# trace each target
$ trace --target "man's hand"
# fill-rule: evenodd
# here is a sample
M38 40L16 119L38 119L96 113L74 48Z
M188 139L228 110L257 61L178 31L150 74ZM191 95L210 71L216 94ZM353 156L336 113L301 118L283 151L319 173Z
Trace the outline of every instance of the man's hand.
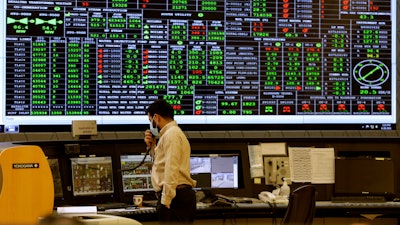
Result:
M151 148L155 143L155 139L156 139L152 134L148 128L145 132L144 142L146 143L147 147Z

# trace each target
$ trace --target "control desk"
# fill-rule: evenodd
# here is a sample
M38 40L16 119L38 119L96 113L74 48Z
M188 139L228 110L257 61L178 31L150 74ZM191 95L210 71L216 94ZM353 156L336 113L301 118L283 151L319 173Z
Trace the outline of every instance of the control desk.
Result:
M217 218L223 219L227 217L244 218L248 218L279 217L283 217L288 204L247 203L236 203L238 204L226 205L220 205L216 206L207 204L199 204L197 208L197 219L219 219ZM400 218L400 202L367 203L350 203L346 202L342 203L338 203L329 201L316 201L316 217L356 217L362 214L378 214L382 217L395 218ZM156 219L156 209L153 207L144 207L140 208L129 208L111 209L98 212L100 213L120 216L132 218L141 221L150 221Z

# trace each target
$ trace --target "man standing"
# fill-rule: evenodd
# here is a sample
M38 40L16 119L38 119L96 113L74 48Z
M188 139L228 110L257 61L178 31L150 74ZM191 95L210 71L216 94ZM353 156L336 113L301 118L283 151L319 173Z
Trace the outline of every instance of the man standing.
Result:
M174 111L171 105L164 100L160 99L151 104L147 110L150 123L150 129L146 130L144 140L148 148L151 148L150 154L154 160L152 170L152 183L158 199L157 208L157 213L161 224L193 224L196 211L196 197L193 188L196 184L195 180L191 179L190 174L190 156L191 150L189 141L174 119ZM160 138L156 145L156 137Z

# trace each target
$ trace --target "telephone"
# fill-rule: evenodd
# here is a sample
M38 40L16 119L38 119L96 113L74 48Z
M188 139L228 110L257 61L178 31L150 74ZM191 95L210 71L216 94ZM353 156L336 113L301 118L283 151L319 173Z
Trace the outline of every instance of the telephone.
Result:
M280 193L276 194L276 195L268 191L262 191L259 195L259 199L266 203L286 204L288 203L288 199L286 196L282 196L278 194Z
M290 176L289 157L283 156L285 157L264 157L265 180L266 185L282 185L283 183L283 178L290 178ZM288 184L291 184L290 179L288 179Z
M268 177L269 181L270 181L274 184L278 183L277 182L277 171L279 168L277 166L277 159L273 158L272 158L270 162L269 162L271 166L271 169L269 174L270 176Z
M262 202L270 203L274 203L276 199L276 196L270 192L268 191L262 191L258 196L260 200L264 201Z

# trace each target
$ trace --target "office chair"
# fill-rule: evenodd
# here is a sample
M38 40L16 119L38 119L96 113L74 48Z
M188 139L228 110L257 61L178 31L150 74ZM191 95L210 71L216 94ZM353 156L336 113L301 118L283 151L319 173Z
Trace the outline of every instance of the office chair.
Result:
M281 220L281 225L311 225L315 214L316 190L314 186L310 185L305 185L296 189L290 194L288 206L287 210L282 221Z

